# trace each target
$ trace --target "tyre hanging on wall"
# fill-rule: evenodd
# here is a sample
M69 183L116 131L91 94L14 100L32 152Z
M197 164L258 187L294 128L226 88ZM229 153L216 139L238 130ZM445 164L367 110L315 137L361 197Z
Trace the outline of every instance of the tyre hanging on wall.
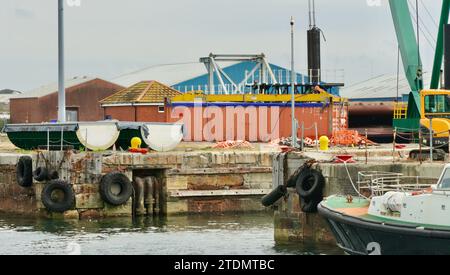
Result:
M32 162L32 158L29 156L24 156L20 157L16 167L16 179L19 186L24 187L28 187L32 186L33 180Z
M262 198L262 205L266 207L269 207L276 203L279 200L285 196L286 196L287 192L287 188L285 186L281 185L274 189L273 191Z
M43 167L38 167L33 173L33 177L36 181L41 182L45 181L49 179L49 172L47 168Z
M54 180L46 184L42 192L41 197L42 202L46 208L49 212L63 213L69 210L74 206L75 200L75 195L72 186L68 182L59 180Z
M48 176L49 180L54 180L59 179L59 174L57 170L50 169L48 173Z
M325 185L325 180L323 176L319 171L311 169L304 169L298 177L297 180L296 189L299 196L305 200L310 201L315 200L322 199L323 193L323 189Z
M301 208L304 213L317 213L318 204L323 200L323 189L325 185L325 179L320 171L312 169L304 169L300 174L297 179L296 189L298 194L300 198Z
M300 198L301 208L302 212L307 213L317 213L318 211L318 206L322 199L306 200L302 198Z
M102 198L105 202L114 206L119 206L125 204L131 197L133 193L133 187L131 182L127 176L119 172L114 172L108 174L103 177L100 183L100 194Z

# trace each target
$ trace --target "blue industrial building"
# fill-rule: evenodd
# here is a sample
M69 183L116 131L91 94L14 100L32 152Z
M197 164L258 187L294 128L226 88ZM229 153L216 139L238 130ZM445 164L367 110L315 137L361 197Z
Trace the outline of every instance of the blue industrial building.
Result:
M209 76L204 64L199 61L194 63L189 63L169 64L153 66L142 70L118 77L112 81L123 86L130 86L140 81L149 80L157 80L182 92L199 91L205 91L209 90L208 84L209 82ZM256 63L249 61L237 62L223 68L223 70L231 79L235 83L240 83L247 78L245 85L244 93L249 93L253 90L251 86L257 83L261 83L261 69L253 70ZM287 84L291 83L291 70L273 64L269 64L279 84ZM225 92L220 84L217 75L214 75L214 81L215 85L214 89L216 94L221 94ZM300 84L308 83L308 76L301 74L297 74L296 82ZM332 87L327 90L334 95L339 95L339 87ZM224 78L225 86L232 86L231 82Z

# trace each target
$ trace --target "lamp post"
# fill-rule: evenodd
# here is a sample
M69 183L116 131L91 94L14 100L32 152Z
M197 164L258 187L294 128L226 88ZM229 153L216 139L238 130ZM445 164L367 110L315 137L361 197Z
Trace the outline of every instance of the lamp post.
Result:
M292 122L291 120L292 126L292 147L297 148L298 148L297 135L297 122L295 116L295 82L296 78L294 58L295 58L294 53L294 30L295 22L293 17L291 17L290 26L291 24L291 110Z
M65 79L64 74L65 76L64 69L64 0L58 0L58 122L62 123L66 122L66 113L65 90L65 85L64 81Z

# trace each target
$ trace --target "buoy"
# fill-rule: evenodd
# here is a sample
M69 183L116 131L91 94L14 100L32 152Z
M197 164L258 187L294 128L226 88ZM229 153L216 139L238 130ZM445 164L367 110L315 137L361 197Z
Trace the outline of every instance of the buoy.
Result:
M320 150L323 151L328 151L329 149L329 145L330 141L328 137L327 136L323 136L319 138Z
M131 139L131 149L137 149L141 148L142 142L141 138L137 137L135 137Z

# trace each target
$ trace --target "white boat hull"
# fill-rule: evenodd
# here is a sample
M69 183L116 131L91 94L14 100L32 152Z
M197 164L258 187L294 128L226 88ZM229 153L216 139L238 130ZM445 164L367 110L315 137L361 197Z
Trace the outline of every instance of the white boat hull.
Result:
M184 137L183 128L183 124L145 124L141 129L141 134L144 140L143 140L152 150L160 152L165 152L170 151L176 148L180 144Z
M102 151L106 150L110 148L115 144L119 137L120 133L117 126L116 122L97 122L93 123L78 123L78 129L76 133L79 140L82 145L87 149L94 151Z

